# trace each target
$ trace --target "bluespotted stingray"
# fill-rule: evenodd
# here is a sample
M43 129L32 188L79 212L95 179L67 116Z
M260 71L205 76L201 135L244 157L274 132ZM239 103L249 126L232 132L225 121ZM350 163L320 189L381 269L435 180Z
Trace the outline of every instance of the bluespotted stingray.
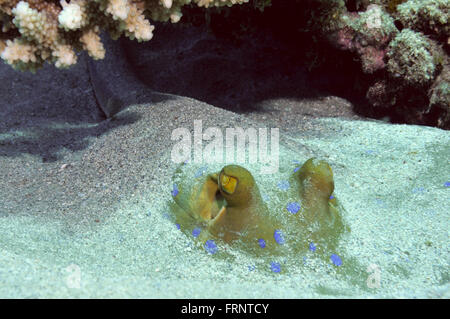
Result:
M287 182L291 187L276 191L277 203L281 203L275 211L270 211L260 192L257 181L247 169L238 165L228 165L222 168L220 172L207 172L193 175L181 165L173 175L174 187L172 193L173 198L170 207L179 228L204 246L207 251L213 254L220 252L219 245L233 249L239 249L255 256L286 256L290 254L303 254L309 250L330 258L337 267L342 261L336 251L340 236L350 230L341 217L343 209L333 194L334 190L333 174L330 165L326 162L312 157L300 167L295 168Z

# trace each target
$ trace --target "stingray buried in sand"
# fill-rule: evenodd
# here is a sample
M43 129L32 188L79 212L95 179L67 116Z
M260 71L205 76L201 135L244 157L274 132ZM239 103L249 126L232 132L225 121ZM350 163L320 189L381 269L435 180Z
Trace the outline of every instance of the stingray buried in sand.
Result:
M296 168L290 178L291 187L288 192L280 192L278 199L285 204L274 212L270 211L262 197L257 183L251 173L243 167L236 165L224 166L221 171L208 174L199 178L189 177L184 165L179 167L173 179L179 183L174 185L174 201L171 205L171 209L180 228L187 233L192 234L203 243L211 243L215 240L257 255L276 255L307 251L313 244L319 252L331 252L336 248L339 237L349 228L343 223L340 213L342 209L333 195L334 188L333 175L330 167L326 162L311 158L300 168Z

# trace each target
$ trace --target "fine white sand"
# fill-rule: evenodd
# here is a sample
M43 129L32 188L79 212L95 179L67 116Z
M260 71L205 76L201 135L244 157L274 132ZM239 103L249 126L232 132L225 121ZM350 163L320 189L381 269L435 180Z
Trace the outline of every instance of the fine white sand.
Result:
M345 208L345 218L353 231L341 241L340 247L364 266L377 265L381 284L374 288L355 287L349 282L336 276L334 266L317 259L312 252L301 256L287 256L279 261L290 270L279 274L270 271L270 260L256 260L238 251L233 252L234 260L223 260L196 246L191 238L177 229L171 218L167 205L171 201L172 175L176 166L170 159L171 131L178 126L192 129L194 119L203 119L203 127L261 127L261 123L252 122L234 114L191 99L172 96L168 100L150 105L135 105L120 113L114 121L118 125L99 136L87 138L87 148L77 151L60 150L57 162L45 163L37 156L22 154L14 157L0 156L1 173L0 262L0 295L4 297L168 297L235 298L376 297L449 297L448 266L449 251L448 230L448 188L444 184L448 181L450 146L448 132L433 128L337 119L308 120L312 131L297 136L281 132L280 161L281 172L272 176L258 174L256 167L248 166L264 189L275 189L278 181L285 179L296 160L302 162L312 155L326 159L334 169L337 195ZM82 278L78 289L76 278ZM199 168L192 163L192 172ZM132 118L134 123L122 124Z

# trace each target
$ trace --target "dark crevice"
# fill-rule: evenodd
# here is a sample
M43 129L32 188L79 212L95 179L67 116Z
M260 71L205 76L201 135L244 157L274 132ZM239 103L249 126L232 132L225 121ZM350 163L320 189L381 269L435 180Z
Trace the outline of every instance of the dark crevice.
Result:
M349 12L354 12L358 11L357 4L357 0L347 0L345 3L346 7Z
M397 20L396 21L395 19L394 24L399 31L401 32L404 28L403 23L401 21Z

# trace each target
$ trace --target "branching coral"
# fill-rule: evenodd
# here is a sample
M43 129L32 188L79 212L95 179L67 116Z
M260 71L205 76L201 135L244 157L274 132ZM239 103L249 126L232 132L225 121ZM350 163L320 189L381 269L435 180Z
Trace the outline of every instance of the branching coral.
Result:
M69 4L64 1L60 1L63 8L58 16L58 20L60 27L64 28L66 31L71 30L76 30L81 28L85 26L88 21L87 18L87 4L86 0L75 0Z
M30 0L26 1L12 0L0 0L0 55L3 60L17 69L34 71L48 61L61 68L70 66L76 63L77 59L76 51L85 50L95 59L102 59L106 54L99 35L102 30L109 32L110 36L115 39L122 35L141 41L149 41L153 36L154 27L149 20L178 22L182 16L181 9L184 5L193 3L201 7L221 6L245 3L249 0L70 0Z
M29 3L22 1L10 10L14 17L12 21L21 36L12 40L6 40L6 46L0 56L8 63L19 69L29 69L34 70L44 60L48 58L53 60L55 65L62 66L70 65L76 62L76 55L59 39L57 25L56 21L54 20L57 10L49 4L41 12L30 7Z

